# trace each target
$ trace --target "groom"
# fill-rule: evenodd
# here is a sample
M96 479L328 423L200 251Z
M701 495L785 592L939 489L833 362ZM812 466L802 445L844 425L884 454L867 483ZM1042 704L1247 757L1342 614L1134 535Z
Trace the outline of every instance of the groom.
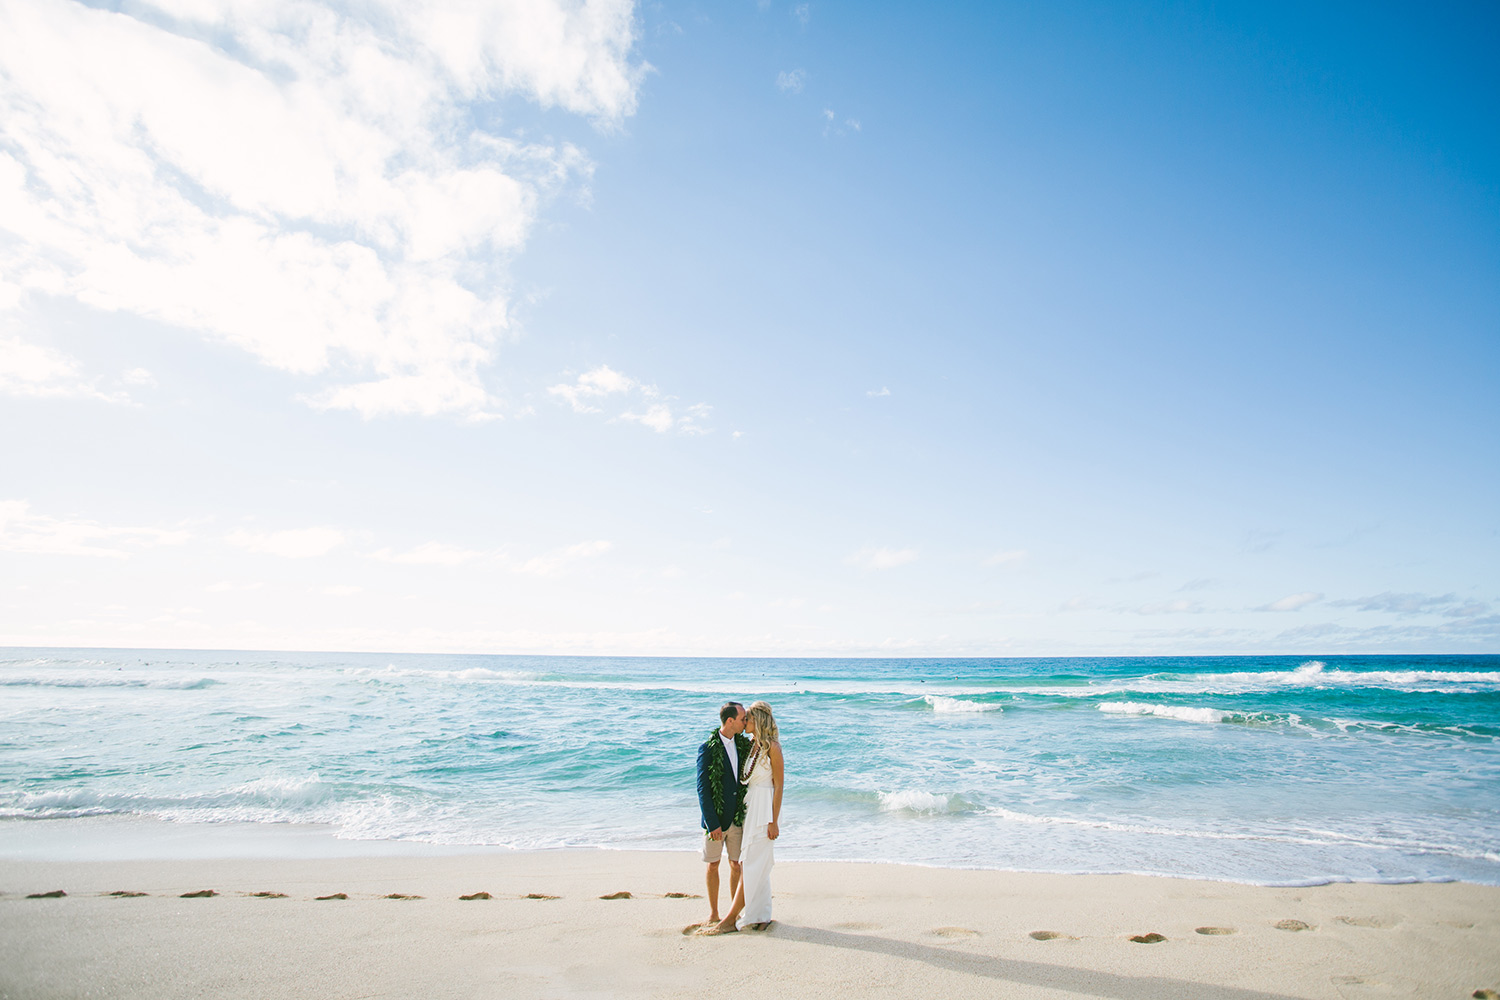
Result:
M719 868L721 857L727 843L730 862L730 894L731 906L742 876L740 859L743 821L745 813L745 790L739 779L740 762L750 750L750 740L743 735L747 713L741 704L730 701L720 709L721 726L700 746L697 756L697 786L702 826L706 832L701 857L707 864L706 884L712 923L719 922L718 900L720 879Z

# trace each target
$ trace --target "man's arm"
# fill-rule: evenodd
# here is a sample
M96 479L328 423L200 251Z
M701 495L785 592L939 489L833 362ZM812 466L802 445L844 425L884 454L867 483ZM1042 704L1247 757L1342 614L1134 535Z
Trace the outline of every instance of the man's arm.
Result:
M698 749L696 783L702 821L703 826L713 835L722 833L723 824L718 815L717 803L713 802L708 780L708 754L713 750L712 743L705 743Z

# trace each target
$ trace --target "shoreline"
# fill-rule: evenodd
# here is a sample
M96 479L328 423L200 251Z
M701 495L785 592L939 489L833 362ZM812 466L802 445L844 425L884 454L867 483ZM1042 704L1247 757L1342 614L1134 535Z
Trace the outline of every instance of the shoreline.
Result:
M477 844L447 844L416 840L371 840L340 837L334 824L232 821L218 822L179 821L135 814L112 813L72 817L0 817L0 865L10 861L68 862L169 861L242 859L303 859L519 855L585 852L679 855L694 853L684 848L597 845L524 848ZM1457 883L1482 887L1500 884L1448 877L1379 879L1337 875L1297 880L1260 881L1226 878L1184 872L1065 870L969 866L918 860L882 858L780 858L778 864L823 864L887 865L944 871L981 872L1078 877L1123 876L1170 879L1265 888L1306 888L1327 885L1397 885Z
M498 845L446 844L415 840L368 840L339 837L334 825L310 823L204 822L177 821L136 814L113 813L74 817L0 817L0 865L13 862L71 863L144 861L360 859L483 856L523 856L595 851L606 854L693 855L693 851L679 847L567 846L516 848ZM1452 883L1490 888L1500 884L1448 877L1379 879L1338 876L1272 881L1233 879L1184 872L1067 870L966 866L918 860L879 858L779 858L778 865L826 864L881 865L945 871L1071 877L1125 876L1273 889L1309 888L1327 885L1436 885Z
M462 996L501 991L508 996L701 996L729 976L745 987L814 996L1019 997L1234 999L1470 996L1477 990L1500 989L1500 888L1459 882L1391 884L1347 883L1281 888L1155 876L1039 874L811 860L776 866L774 926L766 933L709 938L683 936L683 928L706 917L702 864L689 852L576 850L336 857L83 861L0 860L0 995L158 997L261 997ZM1147 945L1130 939L1151 933L1164 939ZM26 898L62 889L62 898Z

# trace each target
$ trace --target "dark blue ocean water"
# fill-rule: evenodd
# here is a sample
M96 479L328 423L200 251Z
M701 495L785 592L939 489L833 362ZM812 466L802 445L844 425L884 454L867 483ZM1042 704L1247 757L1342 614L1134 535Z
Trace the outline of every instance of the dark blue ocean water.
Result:
M0 822L127 813L185 822L330 823L342 838L537 848L579 846L689 850L699 842L692 761L724 698L770 700L780 721L788 766L781 858L886 860L1001 869L1149 872L1257 882L1436 879L1500 882L1500 656L1240 657L918 660L628 658L0 649Z

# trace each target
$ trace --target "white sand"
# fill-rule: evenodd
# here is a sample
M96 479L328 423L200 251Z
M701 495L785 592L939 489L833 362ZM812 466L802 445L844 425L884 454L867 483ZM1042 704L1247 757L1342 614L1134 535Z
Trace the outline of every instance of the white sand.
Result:
M665 899L666 892L703 893L702 864L689 854L576 851L436 857L76 862L0 860L0 997L221 997L288 998L441 997L944 997L1097 997L1163 1000L1266 1000L1270 998L1469 997L1478 989L1500 989L1500 888L1465 884L1341 885L1286 889L1136 876L1062 876L832 863L782 863L775 869L776 923L768 933L686 938L681 929L708 914L704 899ZM1161 944L1136 944L1128 938L1150 931L1167 937ZM26 894L62 888L66 898L26 899ZM179 893L214 888L216 898L182 899ZM1287 918L1311 925L1301 932L1275 928ZM465 902L456 897L482 889L496 898ZM150 893L133 899L102 896L116 889ZM624 890L635 898L605 901L599 896ZM1033 931L1061 932L1054 940L1034 940ZM382 899L389 892L423 896L416 900ZM532 892L560 896L556 901L520 898ZM1201 935L1199 927L1221 927L1233 933ZM288 898L255 898L254 892L284 892ZM350 899L317 901L339 891Z

